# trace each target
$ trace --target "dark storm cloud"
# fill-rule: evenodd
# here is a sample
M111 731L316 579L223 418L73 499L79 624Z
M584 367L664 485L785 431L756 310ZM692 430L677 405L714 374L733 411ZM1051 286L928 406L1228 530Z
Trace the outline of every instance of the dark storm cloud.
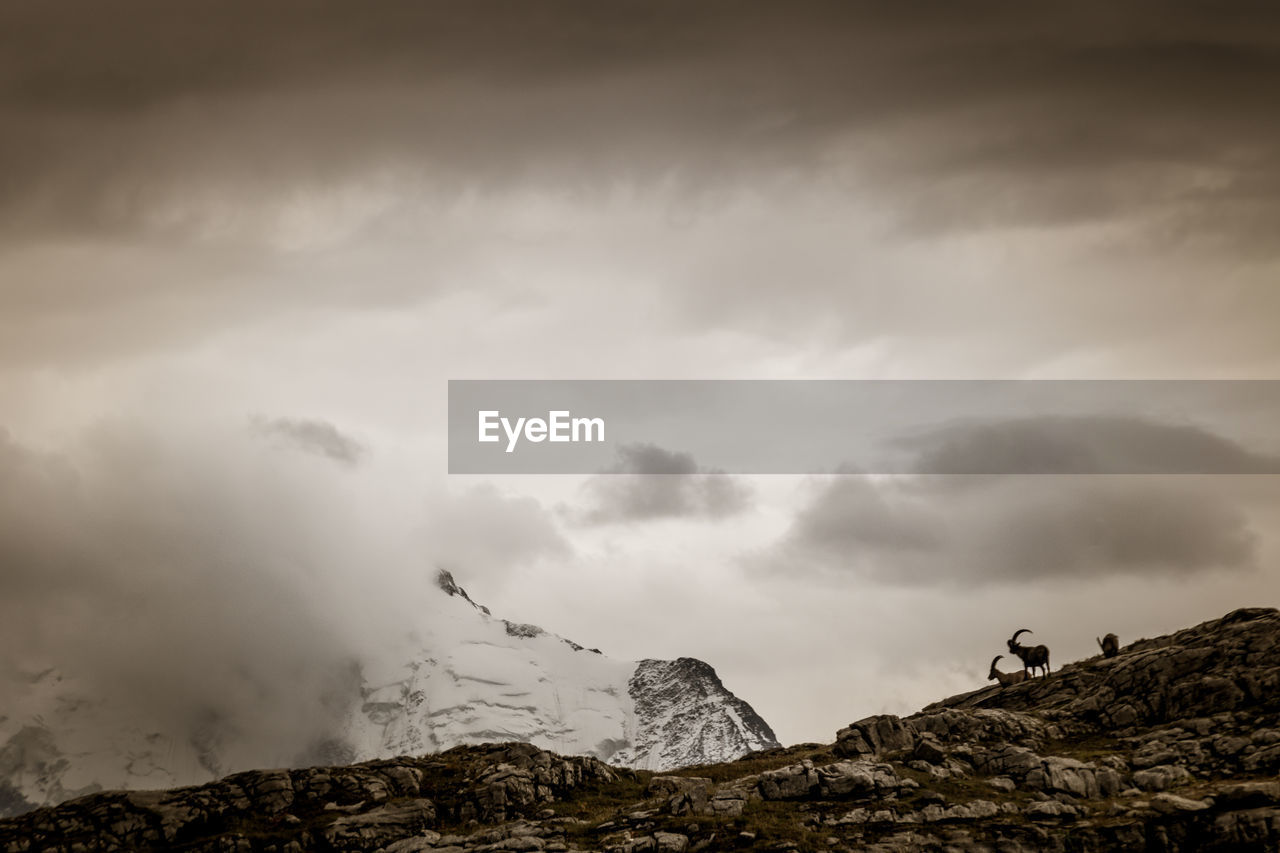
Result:
M584 487L587 497L586 506L566 511L568 516L579 523L593 525L639 522L671 518L722 519L745 511L751 504L750 490L739 479L720 472L700 468L691 454L669 451L651 444L632 444L618 448L619 460L609 473L594 476Z
M212 183L228 198L282 191L400 166L444 186L507 186L525 181L575 188L673 179L691 191L757 176L823 170L826 178L850 189L889 191L905 222L918 229L1087 221L1123 215L1153 217L1166 234L1245 241L1256 247L1273 229L1278 198L1276 93L1280 90L1280 10L1268 3L1021 4L745 3L387 3L372 7L329 2L126 4L6 4L0 11L0 112L8 223L61 228L137 228L155 207L208 203L195 191Z
M1148 346L1156 372L1168 363L1160 349L1195 334L1212 355L1272 375L1269 319L1278 297L1257 257L1273 255L1280 189L1277 166L1280 6L1248 3L1019 4L751 3L380 3L375 7L323 2L124 3L0 3L0 365L64 365L181 346L287 312L412 305L467 289L507 307L518 303L483 268L510 254L531 253L511 290L566 281L599 252L614 261L606 274L658 293L663 310L646 313L657 330L726 328L806 347L907 341L922 361L962 337L969 371L990 374L1067 352ZM926 238L976 235L972 256L954 258L955 244ZM563 315L593 312L588 301L554 296ZM1086 241L1078 250L1041 255L1052 239Z
M258 418L253 421L253 428L262 435L282 440L289 446L307 453L319 455L348 466L353 466L359 463L368 450L363 444L341 431L331 423L321 420L282 418L270 419Z
M886 478L843 475L820 482L775 551L759 560L756 567L790 574L866 578L903 585L1008 583L1047 579L1067 581L1116 575L1180 577L1212 570L1253 568L1257 557L1257 538L1242 498L1252 477L1173 475L1027 475L1017 471L1086 470L1094 463L1106 470L1197 470L1196 461L1227 471L1254 472L1261 459L1235 444L1202 430L1125 419L1095 419L1092 432L1066 419L1048 418L1002 424L962 425L936 432L923 442L921 468L931 475ZM1008 475L967 475L1008 468Z

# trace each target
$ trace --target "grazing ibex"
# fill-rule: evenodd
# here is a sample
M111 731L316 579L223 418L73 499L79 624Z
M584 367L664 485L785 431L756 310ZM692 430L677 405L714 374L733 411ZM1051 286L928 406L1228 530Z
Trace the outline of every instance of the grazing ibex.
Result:
M1043 645L1037 645L1033 647L1024 646L1018 643L1017 638L1022 633L1030 633L1030 629L1019 629L1009 640L1007 644L1010 652L1020 658L1024 665L1024 672L1032 672L1036 669L1041 669L1045 678L1049 670L1049 649Z
M1028 676L1025 670L1006 673L997 669L996 664L1004 655L1000 655L995 657L992 662L988 680L998 680L1001 687L1005 687L1020 683L1026 680Z
M1105 658L1111 658L1117 655L1119 651L1119 643L1117 635L1113 633L1109 633L1097 641Z

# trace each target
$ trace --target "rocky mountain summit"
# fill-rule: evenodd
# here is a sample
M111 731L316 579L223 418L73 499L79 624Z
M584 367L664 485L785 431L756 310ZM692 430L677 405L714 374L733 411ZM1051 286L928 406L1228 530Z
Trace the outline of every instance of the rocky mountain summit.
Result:
M458 606L437 612L408 666L366 668L359 712L352 715L341 736L355 759L384 758L497 741L519 740L564 754L588 755L613 764L648 770L664 770L690 764L725 761L779 745L772 730L754 710L725 687L709 664L696 659L621 661L530 624L494 618L487 608L474 601L448 571L440 570L436 584Z
M1132 643L1113 658L1097 657L1066 665L1046 679L984 689L942 700L907 718L879 714L840 729L834 742L760 751L737 761L658 773L612 767L592 757L565 758L527 744L464 746L432 756L378 761L347 767L247 772L206 785L163 792L100 793L0 822L0 849L7 851L165 849L223 851L547 851L610 851L614 853L697 853L705 850L1056 851L1275 851L1280 841L1280 611L1248 608L1166 637Z
M690 761L689 756L721 756L720 761L733 759L761 749L778 747L773 730L751 706L728 691L710 665L694 658L680 658L673 661L646 659L639 662L627 686L634 703L637 729L632 739L637 746L620 751L612 760L625 766L659 770L676 768L694 763L714 763L702 759Z

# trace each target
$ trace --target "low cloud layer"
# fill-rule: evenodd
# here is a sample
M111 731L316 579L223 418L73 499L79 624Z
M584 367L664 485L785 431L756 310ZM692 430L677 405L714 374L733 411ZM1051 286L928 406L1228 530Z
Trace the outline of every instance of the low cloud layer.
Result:
M593 477L584 486L585 499L583 507L565 510L568 517L578 523L588 525L622 524L675 518L717 520L745 512L751 505L751 491L741 479L716 471L700 468L691 454L666 450L650 443L621 446L618 451L619 460L610 472Z
M413 627L415 604L432 595L430 559L413 540L365 510L367 495L335 466L232 435L182 437L119 424L101 427L58 453L35 451L0 431L0 622L6 667L33 673L54 666L89 695L115 708L130 725L149 724L175 734L200 732L237 741L236 756L256 764L301 760L325 737L352 688L352 665ZM322 698L337 692L338 705L326 708Z

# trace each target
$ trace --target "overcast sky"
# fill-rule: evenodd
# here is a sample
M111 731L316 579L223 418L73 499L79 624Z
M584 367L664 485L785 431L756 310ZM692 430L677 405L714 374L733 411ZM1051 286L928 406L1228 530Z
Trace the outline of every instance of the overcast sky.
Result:
M829 739L850 720L979 686L1008 633L1029 626L1061 663L1094 651L1093 637L1113 630L1126 642L1279 598L1276 477L714 477L680 447L634 448L611 477L447 477L445 389L448 378L1280 378L1280 11L1273 3L531 3L157 2L0 4L0 642L22 667L49 660L160 693L194 659L210 692L248 666L292 672L377 645L440 562L489 608L622 657L703 657L790 742Z

